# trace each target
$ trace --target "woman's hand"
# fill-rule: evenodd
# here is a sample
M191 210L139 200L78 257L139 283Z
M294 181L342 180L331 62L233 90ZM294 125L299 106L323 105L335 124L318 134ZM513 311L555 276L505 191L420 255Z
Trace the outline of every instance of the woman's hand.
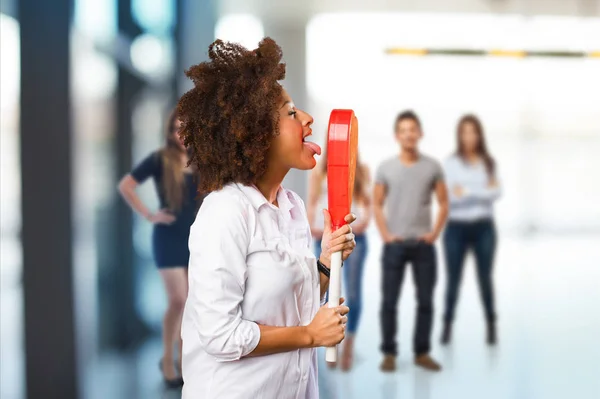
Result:
M433 245L437 239L438 236L437 235L435 232L431 232L424 235L419 238L420 240L425 242L426 243L431 244Z
M464 196L464 191L463 187L459 185L455 185L453 188L453 193L455 197L460 198Z
M311 337L312 347L330 347L339 344L344 338L347 319L347 314L350 309L346 306L338 306L330 309L326 303L319 310L311 322L306 328L307 333ZM345 300L340 297L340 305Z
M390 244L398 242L401 242L403 239L400 237L399 237L389 233L382 237L383 242L386 244Z
M165 209L162 209L156 213L149 216L148 219L151 223L156 224L170 225L171 224L176 220L175 216L174 216Z
M347 224L333 232L331 230L331 217L328 210L323 210L324 218L324 228L321 247L322 252L320 258L322 263L329 267L330 266L331 254L342 250L342 259L346 260L352 252L356 245L350 224L356 220L356 216L353 214L348 214L344 219Z

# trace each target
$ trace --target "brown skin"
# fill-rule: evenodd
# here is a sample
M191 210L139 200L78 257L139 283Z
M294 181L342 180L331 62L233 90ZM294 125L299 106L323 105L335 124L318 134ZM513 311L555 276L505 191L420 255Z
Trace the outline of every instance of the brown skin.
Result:
M401 151L399 156L402 163L409 166L417 162L419 155L418 148L418 144L423 135L420 127L418 123L412 119L407 118L399 121L396 127L396 139L400 145ZM433 244L439 236L442 230L448 215L448 199L446 186L443 181L438 181L435 186L435 193L436 199L439 205L439 209L434 227L432 231L419 238L428 243ZM375 219L382 238L385 243L390 243L396 241L401 241L404 237L397 237L391 234L388 230L384 212L384 208L386 196L386 189L384 185L376 183L373 194Z
M278 82L285 77L285 65L281 62L282 56L281 49L271 38L264 38L253 52L237 44L217 40L209 48L209 61L191 67L186 73L196 85L180 99L177 110L182 122L181 137L191 153L191 162L199 172L199 192L211 192L233 182L256 186L268 201L278 207L276 195L286 174L292 169L309 170L315 167L315 148L303 141L311 132L312 117L294 106L292 100ZM330 308L323 306L308 326L292 327L259 326L261 333L259 344L249 356L260 356L304 348L338 344L344 337L346 315L349 309L345 306ZM320 258L325 265L330 265L331 253L341 250L345 260L356 246L351 228L347 225L334 232L325 230L324 239L327 249ZM321 297L325 293L329 283L327 278L321 275ZM346 222L353 223L355 215L347 215Z

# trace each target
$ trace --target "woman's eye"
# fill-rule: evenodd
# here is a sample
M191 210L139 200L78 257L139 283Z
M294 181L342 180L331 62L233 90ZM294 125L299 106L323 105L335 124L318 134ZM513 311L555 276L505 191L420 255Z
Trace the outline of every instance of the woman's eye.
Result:
M296 112L298 111L293 110L289 111L288 115L293 116L294 116L298 113Z

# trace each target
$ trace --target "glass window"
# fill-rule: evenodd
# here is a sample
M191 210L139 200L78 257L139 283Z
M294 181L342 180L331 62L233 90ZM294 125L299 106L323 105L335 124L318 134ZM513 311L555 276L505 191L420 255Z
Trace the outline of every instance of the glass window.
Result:
M24 396L24 358L23 325L23 292L21 280L22 266L22 247L20 235L21 225L21 188L19 134L20 62L20 38L19 25L17 20L5 14L0 14L0 46L2 53L0 60L0 174L0 293L0 349L2 366L0 370L0 397L20 398Z

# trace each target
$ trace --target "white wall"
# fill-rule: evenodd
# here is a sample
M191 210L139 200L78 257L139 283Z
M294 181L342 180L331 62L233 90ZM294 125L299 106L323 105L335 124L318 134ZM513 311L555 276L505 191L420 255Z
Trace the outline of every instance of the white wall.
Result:
M455 0L451 1L443 0L328 0L282 1L260 0L219 0L218 5L219 14L236 13L253 13L260 16L264 19L287 20L303 20L320 13L359 12L389 12L400 11L404 12L471 13L496 13L538 15L563 15L600 16L600 0Z
M332 14L315 17L307 28L307 78L310 108L315 110L315 132L324 132L331 108L353 108L359 116L361 153L373 169L384 158L398 152L392 133L393 120L399 111L408 108L416 110L423 120L425 131L423 150L443 160L453 150L456 120L465 112L475 112L482 118L492 152L497 157L505 194L498 207L500 226L511 229L540 229L548 231L577 231L600 230L600 158L600 103L597 95L600 91L600 60L468 58L462 57L406 57L384 55L386 46L450 46L586 50L600 49L600 19L546 18L524 18L512 16L404 14Z

